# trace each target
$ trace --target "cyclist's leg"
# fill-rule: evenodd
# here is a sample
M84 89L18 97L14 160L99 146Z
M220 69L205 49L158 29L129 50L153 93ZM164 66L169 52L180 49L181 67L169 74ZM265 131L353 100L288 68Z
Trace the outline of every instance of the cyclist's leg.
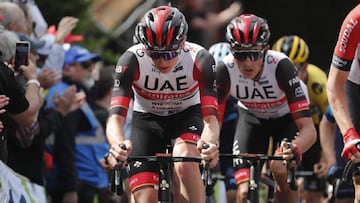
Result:
M303 199L303 203L310 202L308 203L316 202L320 202L324 201L324 195L326 188L326 180L323 178L319 178L315 175L311 176L308 176L304 177L303 186L303 193L302 195ZM303 157L300 168L301 171L313 171L314 164L319 162L321 154L321 148L320 141L319 137L318 137L314 145L307 151L303 154Z
M269 138L266 132L261 128L259 120L249 111L241 108L239 108L239 116L234 140L233 149L233 154L248 153L259 153L266 154L268 146L268 142ZM244 160L234 159L235 175L237 186L238 184L236 195L237 202L247 202L248 192L249 192L248 184L250 172L249 169L250 165Z
M357 163L353 173L353 181L355 192L354 202L359 203L360 203L360 168L359 170L360 166L360 163Z
M283 164L283 161L271 161L270 167L277 184L275 196L277 202L281 203L296 202L298 201L298 191L291 190L289 185L287 182L287 170L286 165ZM280 142L285 138L292 140L295 136L298 130L290 114L285 116L268 123L268 125L271 125L273 130L274 129L276 130L272 133L274 140L273 146L279 146Z
M235 203L236 201L236 188L237 188L235 179L234 178L234 172L233 161L230 159L220 159L220 169L221 173L225 178L224 183L225 183L227 203ZM231 147L234 139L235 130L236 126L236 119L232 119L232 120L223 123L222 126L220 134L220 146L219 150L221 154L230 154L232 153L232 149Z
M313 176L308 176L304 177L304 181L303 202L321 202L324 200L324 196L326 183L324 178L319 178L315 175L311 175ZM305 153L304 153L301 170L306 171L313 171L313 165L319 161L320 155L320 144L318 141Z
M175 141L173 148L173 156L178 156L201 157L196 145L201 135L203 127L203 121L200 106L193 106L180 114L172 117L172 122L167 126L167 130L163 133L173 135L172 137ZM184 203L187 202L205 202L205 188L201 178L200 168L198 163L186 162L176 162L174 165L174 202Z
M354 202L354 198L355 194L354 187L352 183L342 182L341 181L338 190L333 192L337 192L338 193L332 195L336 195L335 203L352 203Z
M161 133L163 129L158 118L151 115L137 112L133 112L132 132L131 133L130 139L132 143L132 150L129 156L145 156L154 155L158 152L164 152L166 148L167 141L163 137ZM129 186L135 198L136 202L141 202L158 203L158 185L159 183L158 178L159 168L159 164L155 162L142 162L136 161L128 163L129 171Z

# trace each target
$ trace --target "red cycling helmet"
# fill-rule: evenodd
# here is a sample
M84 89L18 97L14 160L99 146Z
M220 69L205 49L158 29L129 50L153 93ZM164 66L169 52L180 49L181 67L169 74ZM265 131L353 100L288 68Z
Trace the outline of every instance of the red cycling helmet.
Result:
M188 29L188 25L183 14L176 8L167 6L160 6L150 10L145 14L140 23L136 27L135 31L135 35L138 41L145 45L146 49L157 51L167 51L176 50L180 48L181 43L186 36Z
M267 45L270 37L270 32L269 27L267 23L264 19L253 14L244 14L237 17L233 18L227 27L226 36L228 42L230 43L231 47L238 46L242 47L263 46Z

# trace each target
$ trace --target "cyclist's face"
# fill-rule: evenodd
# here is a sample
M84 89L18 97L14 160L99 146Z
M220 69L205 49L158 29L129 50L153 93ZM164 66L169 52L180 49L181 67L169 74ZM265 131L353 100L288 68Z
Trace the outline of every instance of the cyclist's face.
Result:
M268 47L257 46L253 46L255 47L243 48L244 47L238 48L232 48L232 53L235 59L235 61L238 66L240 71L246 78L251 79L255 79L258 74L261 70L263 65L263 59L265 55L267 48Z
M157 59L152 59L154 66L158 68L160 72L165 73L169 72L172 68L172 67L176 67L175 66L178 61L179 56L175 56L177 57L172 58L168 60L167 60L162 57L161 57Z
M158 68L161 73L168 73L177 63L183 47L185 42L185 40L184 40L179 48L180 49L169 51L156 51L146 50L146 54L151 58L154 64L154 66Z

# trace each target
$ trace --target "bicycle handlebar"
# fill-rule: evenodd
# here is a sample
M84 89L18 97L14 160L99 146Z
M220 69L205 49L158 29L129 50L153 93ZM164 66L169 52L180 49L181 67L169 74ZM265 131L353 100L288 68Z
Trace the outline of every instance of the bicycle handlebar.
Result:
M197 162L199 163L203 160L199 157L187 157L171 156L171 154L163 153L164 154L160 153L153 156L132 156L128 157L127 161L129 162L134 161L138 161L155 162L164 163L181 162Z
M220 157L231 158L239 158L247 160L286 160L280 156L270 156L263 154L255 154L247 153L243 153L241 154L219 154Z
M199 157L185 157L173 156L169 153L157 153L156 155L150 156L131 156L127 158L127 162L137 161L148 162L168 163L181 162L194 162L199 163L203 160ZM122 175L121 168L118 167L111 170L109 185L110 191L117 194L117 195L121 195L123 194ZM119 166L121 166L123 161L119 161Z

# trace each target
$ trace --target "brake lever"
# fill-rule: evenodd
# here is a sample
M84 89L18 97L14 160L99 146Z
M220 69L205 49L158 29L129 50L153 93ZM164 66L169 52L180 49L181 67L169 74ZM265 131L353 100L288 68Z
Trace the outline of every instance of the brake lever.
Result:
M286 160L287 176L287 182L289 185L290 189L294 191L298 190L298 186L296 181L295 172L295 167L290 167L291 160ZM293 143L289 142L285 137L283 141L287 142L287 149L292 148L292 144Z
M204 170L202 176L202 178L205 184L205 187L212 186L213 182L212 181L212 176L210 167L209 167L211 160L206 160L205 163ZM202 149L208 149L209 147L209 145L207 144L203 144Z
M111 170L110 175L109 187L111 192L114 193L115 193L120 196L123 194L124 190L123 191L122 173L122 169L121 167L123 163L123 161L119 160L118 163L118 167L114 168L116 169ZM126 150L126 146L123 144L121 144L120 147L121 149ZM107 158L104 159L107 160ZM108 157L108 154L107 155Z

